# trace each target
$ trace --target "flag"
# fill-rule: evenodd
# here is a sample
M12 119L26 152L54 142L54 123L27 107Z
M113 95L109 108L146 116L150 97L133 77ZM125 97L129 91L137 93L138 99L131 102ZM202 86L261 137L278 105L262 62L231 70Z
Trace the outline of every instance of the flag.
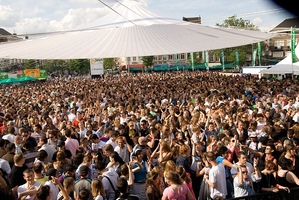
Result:
M261 46L261 42L258 42L258 48L259 62L260 67L262 64L262 58L261 60L262 53Z
M207 49L205 52L205 60L206 70L209 71L209 57Z
M292 63L298 62L299 60L297 56L295 51L296 39L296 28L293 28L292 26L291 31L291 45L292 59Z
M257 49L254 49L253 52L253 66L255 66L256 59Z
M177 69L178 71L178 54L175 54L175 60Z
M45 78L47 78L47 71L45 70L40 69L40 77Z
M24 72L25 76L27 76L31 77L36 78L40 77L40 70L38 69L25 69Z
M238 51L239 50L235 49L235 53L236 65L236 69L239 70L239 58Z
M224 51L222 49L220 53L221 54L221 58L223 69L224 72Z
M192 56L194 56L193 53L193 52L190 53L191 63L192 69L194 72L194 57Z

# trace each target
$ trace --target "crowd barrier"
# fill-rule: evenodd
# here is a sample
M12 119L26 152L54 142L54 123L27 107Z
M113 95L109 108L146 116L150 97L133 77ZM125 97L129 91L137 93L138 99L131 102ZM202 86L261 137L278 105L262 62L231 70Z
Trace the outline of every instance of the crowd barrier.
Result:
M264 192L253 195L240 197L234 198L228 198L225 200L299 200L299 187L295 187L290 189L290 193L286 192L288 191L281 190L278 192Z

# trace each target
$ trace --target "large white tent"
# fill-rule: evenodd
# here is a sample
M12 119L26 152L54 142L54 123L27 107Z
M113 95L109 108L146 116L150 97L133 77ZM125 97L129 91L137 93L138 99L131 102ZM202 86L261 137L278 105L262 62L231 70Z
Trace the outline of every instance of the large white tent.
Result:
M292 55L290 54L285 58L275 65L268 69L264 70L261 71L262 74L292 74L299 75L299 62L293 63L292 65ZM298 45L295 49L296 56L297 55L299 55L299 47Z
M213 27L181 21L161 16L149 10L146 6L135 0L125 0L121 3L117 3L112 7L114 11L112 11L102 18L84 27L79 30L50 34L42 38L29 39L19 42L0 44L0 58L42 59L65 59L122 57L155 55L159 55L194 52L218 49L231 47L254 43L268 39L274 36L273 34L256 31L233 29L235 28L227 28Z

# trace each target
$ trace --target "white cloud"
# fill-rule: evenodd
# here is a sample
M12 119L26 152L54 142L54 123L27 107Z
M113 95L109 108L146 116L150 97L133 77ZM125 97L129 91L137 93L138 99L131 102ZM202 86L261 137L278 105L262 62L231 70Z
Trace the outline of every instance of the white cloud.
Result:
M14 28L15 30L18 34L31 33L36 33L45 32L49 31L48 23L47 23L46 19L40 18L24 18L26 19L21 19L21 20L17 22Z
M52 29L57 30L69 30L78 28L83 25L93 21L100 18L101 17L106 14L107 11L106 8L87 8L85 9L82 8L78 9L71 9L69 10L67 15L63 17L63 19L59 21L53 20L49 24Z
M252 22L253 24L258 26L263 23L263 19L259 17L255 18L252 20Z
M19 19L19 15L13 11L13 10L10 6L6 6L0 5L0 26L7 27L13 27Z
M15 22L14 30L19 34L32 33L39 33L56 31L71 30L78 28L103 16L107 12L106 8L90 8L82 9L84 8L81 8L77 9L70 9L66 15L60 20L52 20L50 21L45 18L38 17L30 18L25 18Z

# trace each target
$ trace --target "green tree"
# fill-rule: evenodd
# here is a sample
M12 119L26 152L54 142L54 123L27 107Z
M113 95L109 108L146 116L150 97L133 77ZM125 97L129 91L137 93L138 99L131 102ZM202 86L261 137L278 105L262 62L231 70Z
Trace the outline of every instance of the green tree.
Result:
M55 64L53 60L48 60L44 63L45 64L40 67L48 72L52 72L55 71Z
M24 63L24 68L27 69L32 69L36 68L36 60L30 59L28 61L27 59Z
M84 73L88 72L90 69L90 63L88 59L77 59L75 60L70 60L68 64L68 68L70 71L74 71Z
M155 56L144 56L142 57L143 65L146 66L152 66L153 65L154 57Z
M194 52L193 55L193 59L194 65L198 65L202 64L203 60L202 59L202 52ZM190 55L189 62L190 66L192 64L191 57Z
M225 63L231 63L236 64L235 61L235 49L237 49L239 54L239 62L240 66L244 65L246 60L246 54L252 54L252 49L257 48L257 44L248 44L250 45L245 45L237 47L223 49L225 57ZM232 27L242 29L247 29L252 30L259 31L259 28L249 21L241 18L237 18L237 17L238 16L234 15L224 20L222 24L216 23L216 26L225 27ZM214 50L213 53L217 56L215 57L220 58L220 51L222 50Z
M114 58L105 58L103 62L103 67L106 69L111 69L115 68L116 64L116 59Z
M252 23L251 24L250 20L246 20L241 18L237 18L237 15L234 15L230 17L229 18L224 20L222 24L216 23L216 26L225 27L232 27L244 29L255 30L259 30L259 28Z

